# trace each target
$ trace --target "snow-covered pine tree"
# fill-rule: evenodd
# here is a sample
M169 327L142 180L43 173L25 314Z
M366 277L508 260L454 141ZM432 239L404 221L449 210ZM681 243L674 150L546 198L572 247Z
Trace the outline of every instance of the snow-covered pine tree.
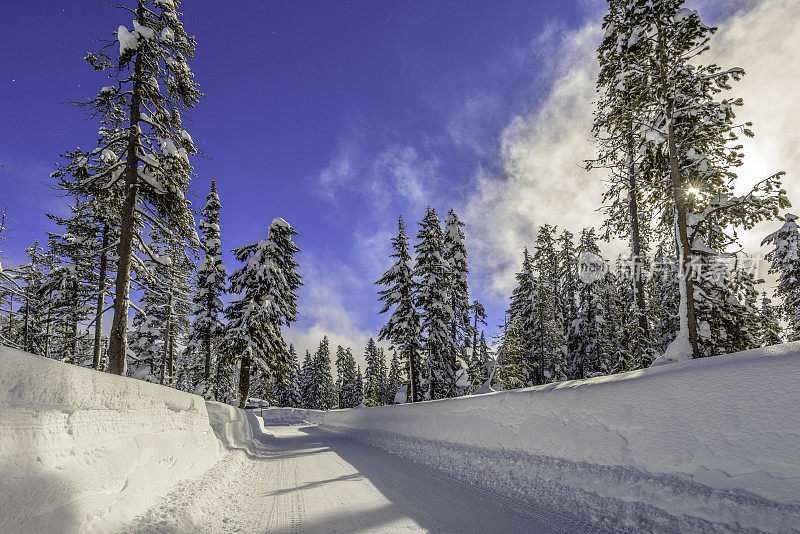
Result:
M493 386L505 390L520 388L528 386L536 371L531 368L526 341L521 333L523 330L521 317L511 317L502 334L497 352L496 370L493 376Z
M386 313L394 308L389 319L379 332L379 341L389 341L406 363L409 377L408 402L422 401L421 381L420 346L420 318L416 306L416 286L410 264L411 259L405 225L401 216L398 221L398 236L392 239L392 245L394 252L391 257L396 259L395 263L375 284L387 287L379 292L380 300L384 303L380 313Z
M57 356L60 360L82 365L92 361L79 354L80 327L90 316L90 302L94 296L97 280L93 265L96 260L100 245L96 240L97 228L87 203L75 198L75 203L70 206L70 217L64 217L48 214L49 218L64 229L62 233L48 232L48 245L51 252L58 257L57 267L51 270L45 283L47 292L51 292L53 301L56 331L61 333L62 342Z
M356 407L360 401L357 398L357 383L358 378L357 374L356 363L350 348L345 349L340 346L337 349L337 357L336 361L337 373L338 408L342 409Z
M574 378L588 378L599 374L601 358L600 339L600 326L603 319L603 311L601 307L601 289L604 276L602 272L605 262L601 256L594 228L584 228L581 233L577 250L579 268L576 291L576 317L570 325L570 338L574 344L570 370Z
M336 354L336 360L335 362L337 375L335 384L337 399L337 407L341 409L345 408L345 401L346 395L345 391L346 387L345 371L347 363L346 360L346 354L344 348L338 344Z
M331 372L331 364L329 342L328 337L324 336L315 354L313 355L310 368L310 386L309 390L310 408L320 410L327 410L333 407L335 394L333 380Z
M624 339L632 325L627 322L630 316L626 312L629 303L625 284L620 282L613 271L609 270L598 282L599 288L600 315L598 319L599 325L599 360L586 362L585 367L589 376L608 375L624 370L628 355L628 342Z
M95 70L106 71L113 84L102 88L98 95L84 105L106 130L96 148L88 152L75 151L63 169L54 174L73 182L69 190L92 196L101 190L116 190L122 200L119 218L120 230L118 246L113 319L108 350L110 372L120 374L125 372L126 341L131 267L141 263L133 251L136 247L148 252L139 230L144 223L180 238L195 238L193 220L185 195L192 170L188 157L197 151L182 122L181 112L195 106L201 95L187 62L194 54L195 40L184 31L178 10L179 0L138 0L134 9L121 5L117 7L134 14L133 29L119 26L116 41L108 42L99 52L86 54L86 59ZM124 127L116 129L108 126L123 123ZM119 55L112 52L118 44Z
M163 333L167 312L163 293L156 278L156 262L149 262L149 269L143 272L143 279L140 283L143 287L143 292L140 298L137 312L133 319L133 328L129 335L130 340L129 349L131 360L127 368L128 375L134 378L155 383L163 382L163 377L161 371L163 367L162 362L164 354L163 345ZM159 245L155 244L153 252L160 251Z
M399 357L395 350L392 355L387 378L387 383L385 404L391 404L395 403L395 397L404 382L402 369Z
M555 227L546 224L539 227L535 249L531 259L532 266L536 275L536 281L532 296L534 323L531 357L538 364L535 383L539 384L564 379L565 364L562 349L564 342L564 333L559 320L559 311L557 295L559 280L559 267L558 254L555 247ZM524 328L526 336L529 328Z
M364 356L366 362L366 366L364 374L364 403L368 406L376 406L381 404L383 394L382 389L386 379L382 375L381 361L382 355L381 351L377 346L372 338L370 338L366 347ZM385 360L382 365L385 369Z
M616 69L607 78L607 83L627 92L613 104L625 107L625 116L639 121L641 146L636 147L644 156L641 163L650 179L640 183L643 193L652 200L663 226L671 228L676 241L680 280L679 334L662 356L662 361L673 361L701 356L698 342L692 271L692 257L695 252L722 252L736 243L735 233L725 233L737 227L748 229L758 222L775 216L780 209L789 205L784 191L780 189L780 172L760 182L747 194L733 197L732 192L736 176L731 169L741 165L742 155L734 130L739 129L747 136L751 136L750 123L734 124L734 108L742 104L741 99L718 99L719 95L744 74L741 68L721 69L716 64L702 65L698 57L708 49L709 39L716 29L703 25L697 12L682 7L684 0L613 0L604 22L607 33L599 52L615 56L610 62Z
M287 353L287 359L289 363L290 371L285 382L276 382L274 391L276 405L280 407L301 407L300 388L300 370L294 345L290 343Z
M487 344L484 332L482 330L478 344L478 349L477 353L481 366L479 372L476 377L476 382L482 379L485 384L490 379L493 373L493 367L495 363L492 360L492 354Z
M286 353L287 348L280 328L294 321L297 316L297 291L302 283L294 256L299 250L291 238L298 233L282 218L275 218L270 225L266 239L233 250L236 260L245 263L230 276L230 292L241 295L232 301L226 310L226 335L231 346L230 359L240 362L240 407L245 407L249 390L250 367L253 363L264 373L280 376L287 374L291 370L283 368L288 365L286 359L277 357Z
M504 329L498 351L498 379L506 390L507 389L540 383L539 379L543 353L536 351L537 341L542 341L538 329L540 314L536 307L538 281L534 275L532 259L526 247L523 252L522 270L516 274L517 284L511 295L510 306L507 312L508 322Z
M638 38L627 40L622 36L626 26L618 24L618 18L623 17L621 5L613 2L604 20L605 36L598 50L599 69L597 85L599 96L593 124L593 131L598 147L598 158L587 162L587 169L608 169L608 175L604 177L605 188L601 210L605 214L603 238L607 240L615 236L625 239L630 244L630 262L634 265L635 273L630 279L635 308L634 313L643 336L648 338L649 328L645 295L645 279L638 272L645 258L652 231L649 216L652 212L653 199L645 194L646 167L642 163L644 156L641 150L643 132L640 125L647 118L640 114L644 111L630 102L635 88L635 78L628 77L625 73L631 66L630 47L635 46Z
M25 289L21 288L22 296L22 305L19 311L22 329L20 347L27 352L43 355L42 345L43 329L45 321L44 301L42 297L42 287L44 283L46 274L44 270L46 259L37 239L31 246L25 249L29 261L17 269L17 278Z
M451 332L451 337L459 348L459 353L463 352L470 343L470 302L469 298L467 253L464 241L465 236L462 228L465 224L460 221L455 211L451 209L445 218L444 237L444 257L448 264L449 270L449 284L450 306L452 311Z
M788 212L783 218L784 224L776 231L767 236L762 242L762 246L767 245L773 245L773 249L766 255L765 259L771 262L769 273L778 275L778 280L774 295L782 299L780 307L781 315L787 320L788 328L786 337L787 341L800 341L800 228L797 223L797 216Z
M356 389L355 394L356 406L362 405L364 401L363 376L360 366L357 366L357 372Z
M656 354L663 353L679 331L679 279L677 271L677 261L671 251L670 243L661 242L656 247L652 265L652 271L648 281L648 293L650 297L650 304L649 308L651 328L652 347Z
M212 179L209 193L206 198L206 203L202 211L202 217L198 224L201 234L201 241L204 254L197 268L197 290L194 296L195 312L192 333L192 344L198 348L204 359L201 390L201 394L209 400L213 394L213 353L219 346L223 328L220 318L223 308L221 297L225 293L226 267L222 259L220 220L221 203L217 192L216 181Z
M314 404L316 396L313 381L313 373L312 368L314 364L314 359L307 349L302 365L300 375L299 387L301 400L301 407L305 409L311 409Z
M762 347L783 343L782 332L776 307L772 305L771 299L768 298L766 292L762 292L761 306L759 319L762 330L760 341Z
M472 316L470 323L470 343L471 351L469 359L468 375L473 387L479 379L480 371L482 364L478 348L479 332L482 334L481 326L486 326L486 312L484 307L479 301L474 300L470 308Z
M162 361L163 372L161 374L163 384L175 386L175 360L177 343L185 345L185 340L189 330L189 321L188 316L192 307L191 299L192 287L195 265L189 256L183 243L170 234L163 235L165 256L164 261L155 265L157 281L163 294L165 309L164 346L165 356Z
M751 274L739 266L740 257L721 258L717 253L708 254L697 253L693 266L697 275L695 279L696 309L698 324L698 341L702 357L736 352L760 346L761 330L757 300L758 293L755 289L756 281ZM732 265L724 259L733 259Z
M416 256L414 275L418 281L417 304L421 317L420 326L425 345L426 358L423 366L424 372L426 399L437 399L456 396L458 393L456 373L459 369L457 357L460 352L451 330L453 312L450 306L450 272L449 265L444 256L444 237L440 222L435 210L429 207L423 220L419 223L420 229L417 236L418 242L415 246Z
M577 304L576 297L578 282L577 274L578 266L577 252L573 241L574 235L565 229L558 239L558 287L556 292L558 315L558 320L562 330L563 345L561 350L563 365L562 375L559 379L576 379L580 377L577 349L577 342L572 336L571 326L577 316Z

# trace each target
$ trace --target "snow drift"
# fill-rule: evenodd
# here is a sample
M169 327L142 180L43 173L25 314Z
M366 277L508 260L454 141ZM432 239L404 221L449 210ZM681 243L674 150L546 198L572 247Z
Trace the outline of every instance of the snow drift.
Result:
M104 532L117 530L180 481L201 474L220 459L221 447L211 428L203 398L173 389L65 364L0 346L0 532Z
M508 497L538 502L551 509L618 530L693 531L748 529L788 532L800 527L800 342L605 377L455 399L414 404L327 412L320 428L361 440L393 453L399 454Z

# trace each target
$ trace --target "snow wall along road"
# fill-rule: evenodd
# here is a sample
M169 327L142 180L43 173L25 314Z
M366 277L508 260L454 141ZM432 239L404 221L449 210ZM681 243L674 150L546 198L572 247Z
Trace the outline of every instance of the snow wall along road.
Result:
M420 404L326 412L320 428L348 436L420 462L510 498L533 501L568 516L573 515L616 531L675 531L762 530L778 532L800 532L800 342L606 377Z
M117 531L181 480L199 475L219 460L223 448L210 426L203 398L166 387L77 367L0 346L0 532L68 532Z

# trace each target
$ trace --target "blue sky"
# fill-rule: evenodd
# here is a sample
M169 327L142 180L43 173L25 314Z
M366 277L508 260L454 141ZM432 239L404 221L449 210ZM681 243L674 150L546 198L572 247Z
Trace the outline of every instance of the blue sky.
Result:
M454 1L238 2L234 8L197 0L182 5L184 25L199 43L192 68L205 96L191 116L190 133L209 158L195 158L194 203L201 207L211 176L217 179L222 200L223 245L226 250L263 237L270 219L281 215L299 231L300 261L307 284L301 292L301 320L288 336L305 349L328 331L334 343L352 344L359 353L366 336L375 334L382 323L373 282L388 265L388 247L399 214L415 224L429 203L443 215L453 206L466 221L474 296L488 304L491 323L499 322L521 247L533 239L536 225L549 221L574 230L596 222L602 179L579 170L581 160L592 155L587 126L591 120L594 56L604 3L593 0ZM32 240L50 228L43 211L63 211L63 200L53 197L45 184L58 154L75 146L92 146L96 126L64 101L86 99L105 83L81 59L97 38L110 38L119 24L131 25L128 14L100 2L46 2L33 0L5 5L0 60L0 160L10 172L0 171L0 206L7 205L15 228L5 252L13 264ZM749 18L786 23L787 14L796 14L790 0L704 2L700 13L712 23L745 24ZM761 55L744 46L744 37L733 31L720 37L721 62L727 65L747 51L750 69L770 66L765 43ZM786 156L771 145L756 158L763 168L786 168ZM772 84L788 84L798 63L787 50L789 66ZM763 82L751 91L757 95L766 90ZM229 271L237 266L227 254Z

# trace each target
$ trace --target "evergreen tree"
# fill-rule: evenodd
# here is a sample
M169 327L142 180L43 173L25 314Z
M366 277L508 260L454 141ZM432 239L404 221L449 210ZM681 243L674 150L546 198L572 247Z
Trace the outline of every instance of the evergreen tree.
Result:
M467 254L464 242L463 223L459 219L455 212L451 209L445 218L444 239L444 257L449 267L449 280L450 308L452 312L451 331L450 335L458 347L466 348L470 342L470 305L468 283L467 279L468 275Z
M607 101L622 119L636 121L641 144L634 148L643 155L638 185L652 207L660 213L659 218L675 237L680 279L679 334L663 355L665 362L701 356L697 333L692 257L697 250L719 252L736 242L735 234L725 233L726 228L751 228L756 222L776 216L777 210L789 204L780 188L780 172L759 183L746 195L734 197L732 193L736 176L731 169L740 165L742 156L734 130L740 128L745 135L750 136L749 124L734 125L734 108L742 104L741 99L719 99L720 94L744 74L740 68L720 69L716 64L702 65L698 57L708 49L708 41L716 29L703 25L696 12L683 8L683 0L612 0L604 22L607 33L599 50L602 69L600 85L623 94Z
M175 382L175 369L176 345L178 341L185 346L185 340L189 330L189 321L188 316L192 307L191 300L192 288L191 283L195 266L182 243L176 240L174 236L168 234L164 236L165 264L156 264L156 275L163 297L165 310L164 343L165 356L162 361L161 383L174 386Z
M54 174L70 184L63 184L66 189L92 198L100 191L113 191L122 199L119 217L119 233L113 318L109 346L109 371L124 374L131 267L140 262L133 253L136 248L147 249L139 231L144 223L180 238L194 238L193 220L185 195L192 170L188 157L197 151L182 122L181 111L194 107L201 95L186 61L194 55L195 41L184 30L178 11L179 1L137 0L132 30L120 25L116 31L120 55L113 54L115 43L109 43L96 53L88 53L85 58L94 69L107 72L113 83L103 88L95 98L84 104L101 123L101 135L97 148L87 152L77 150L67 155L69 162Z
M470 343L471 351L469 362L468 375L470 380L473 385L479 380L480 370L482 365L481 356L478 343L479 338L479 334L484 335L479 326L486 326L486 312L484 307L479 301L474 300L470 308L472 315L470 330L471 339Z
M578 266L577 252L573 240L573 234L567 230L564 230L558 240L559 247L558 254L558 289L556 293L558 314L558 318L562 332L563 343L561 353L563 364L562 379L575 379L580 378L577 350L577 341L572 335L571 325L577 317L577 302L576 297L578 282L577 274Z
M492 385L500 389L507 390L525 387L530 384L530 377L536 373L535 368L531 368L532 364L529 358L524 337L521 333L524 329L522 325L522 318L513 316L502 335L497 353L497 362Z
M333 407L335 393L331 369L329 341L325 335L313 357L308 355L303 366L303 379L304 383L303 400L304 407L308 409L327 410Z
M300 369L297 359L297 355L293 345L290 343L287 353L287 359L290 365L290 371L285 382L276 382L274 395L275 397L275 404L280 407L301 407L302 402L300 392Z
M605 277L603 271L606 262L601 257L594 228L583 228L577 249L578 261L578 279L576 291L576 317L570 325L570 339L574 342L573 357L570 362L570 370L571 378L588 378L598 373L601 366L600 330L603 317L601 294L602 284Z
M19 311L22 319L22 337L20 345L24 351L42 355L42 347L43 329L45 322L45 314L43 309L42 288L46 275L44 271L46 259L42 249L39 244L37 239L33 244L24 250L28 256L28 262L17 270L18 278L24 286L22 305Z
M773 249L766 255L766 260L771 262L769 273L778 275L778 280L774 295L783 299L780 307L781 313L788 323L787 341L795 341L800 340L800 229L797 223L797 216L787 213L784 217L784 223L781 228L769 235L763 240L762 245L773 245Z
M381 404L384 396L384 388L386 380L385 375L385 359L381 349L379 349L372 338L370 338L367 345L365 352L366 369L364 375L364 401L367 406L376 406Z
M314 361L309 351L307 349L302 365L300 376L300 383L301 407L305 409L311 409L314 404L316 395L313 386L313 375L312 368L314 364Z
M762 296L760 312L760 323L762 327L762 334L760 340L762 347L783 343L782 334L782 330L779 321L776 307L772 305L771 301L763 291Z
M210 191L206 199L206 204L202 212L202 218L198 223L201 233L201 239L204 255L197 269L197 290L194 296L195 314L192 332L192 344L201 348L204 359L202 378L203 382L202 393L205 398L211 398L213 381L211 376L213 361L213 352L219 345L219 339L223 332L223 327L219 317L223 309L221 298L225 291L226 268L222 260L220 221L221 202L217 193L216 182L212 178Z
M457 362L458 345L452 334L453 311L450 306L449 286L451 276L449 266L444 256L444 236L436 211L429 207L425 217L419 225L418 242L415 248L417 254L414 273L418 280L417 304L421 317L421 332L425 343L426 359L424 363L425 390L427 399L436 399L456 396L458 392L456 373L460 367Z
M237 261L244 262L244 266L234 272L230 277L230 292L241 294L239 298L232 301L226 310L227 324L226 335L231 345L230 358L240 362L240 407L244 407L247 402L251 362L255 364L262 372L284 377L290 371L287 360L278 356L286 354L287 348L280 328L294 321L297 316L297 290L302 283L294 256L299 250L291 239L297 232L283 219L275 218L270 225L267 238L238 248L233 251Z
M128 375L134 378L155 383L163 383L162 362L164 354L163 333L167 313L164 295L155 278L156 265L154 261L149 264L150 269L143 282L144 289L139 302L139 307L133 321L133 329L129 334L130 339L129 348L131 355L131 361L127 368Z
M563 355L564 335L560 319L560 313L557 293L559 282L559 264L555 244L555 228L546 224L539 228L535 250L531 260L532 266L537 276L532 298L534 313L533 349L530 355L538 366L534 383L539 384L564 379L566 366ZM526 328L525 333L529 332Z
M338 408L342 409L354 407L358 405L356 392L357 388L356 382L358 379L355 359L350 348L345 349L340 346L337 349L337 356L336 360L337 374Z
M403 382L404 382L401 364L397 352L393 352L387 379L386 404L393 404L397 393L402 386Z
M48 233L48 243L50 251L58 258L56 267L49 272L46 289L50 292L56 320L56 330L60 331L63 342L58 353L58 358L71 363L80 364L86 363L78 354L80 325L88 319L90 312L89 303L93 296L96 279L92 265L95 260L99 244L95 241L96 227L85 202L77 200L70 207L70 216L66 218L48 214L49 218L63 228L63 233Z
M356 392L355 393L357 405L356 406L362 405L364 401L363 380L363 375L360 366L358 366L357 369Z
M542 363L543 353L535 348L541 339L539 330L540 312L536 307L538 296L538 281L534 275L532 259L526 247L523 252L522 270L516 274L517 285L512 292L510 306L507 312L509 325L504 329L498 352L498 379L506 389L539 383L538 378Z
M394 251L391 257L396 258L396 263L375 283L387 287L379 292L380 300L384 303L380 313L385 313L394 308L391 316L379 333L379 340L388 341L395 347L401 358L407 363L409 378L408 399L411 403L422 400L421 383L420 379L421 367L419 360L420 346L420 317L416 307L416 287L410 265L411 259L404 223L402 217L398 221L398 236L391 241Z

